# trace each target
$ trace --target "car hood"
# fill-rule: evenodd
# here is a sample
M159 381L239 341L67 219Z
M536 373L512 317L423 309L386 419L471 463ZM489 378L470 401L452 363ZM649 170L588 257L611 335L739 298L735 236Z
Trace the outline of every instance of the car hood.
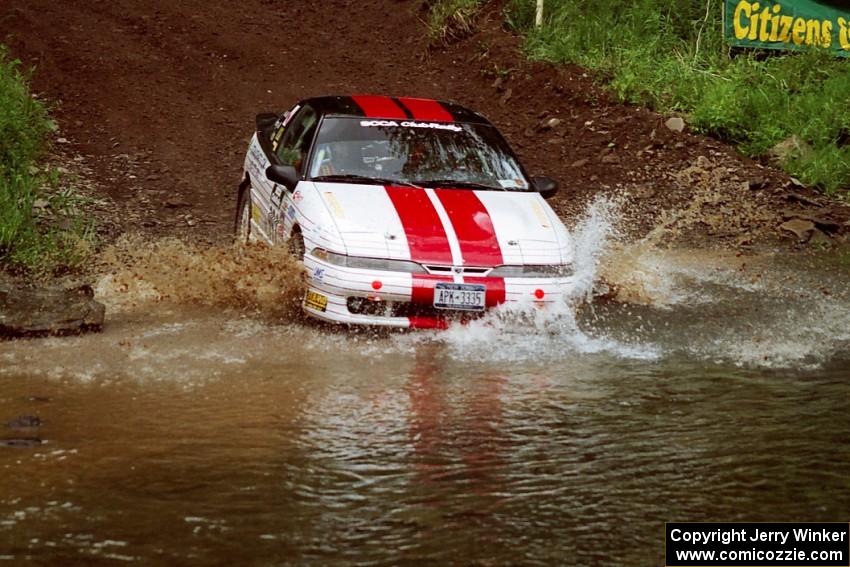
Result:
M535 264L571 262L571 250L568 233L553 211L538 194L501 191L475 191L467 189L430 189L333 183L316 183L315 187L334 222L349 255L409 259L426 264L481 266L531 263Z

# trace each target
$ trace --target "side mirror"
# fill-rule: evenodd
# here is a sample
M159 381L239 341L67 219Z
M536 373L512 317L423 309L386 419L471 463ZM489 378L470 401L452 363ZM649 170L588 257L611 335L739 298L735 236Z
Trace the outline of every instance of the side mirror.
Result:
M261 113L256 116L256 123L257 131L263 131L272 126L278 119L278 115L273 113Z
M276 183L283 185L290 191L294 189L298 182L298 175L295 168L291 166L277 165L271 165L266 170L266 175L268 179Z
M545 199L553 197L558 191L559 187L557 181L549 177L543 176L536 176L531 179L534 189Z

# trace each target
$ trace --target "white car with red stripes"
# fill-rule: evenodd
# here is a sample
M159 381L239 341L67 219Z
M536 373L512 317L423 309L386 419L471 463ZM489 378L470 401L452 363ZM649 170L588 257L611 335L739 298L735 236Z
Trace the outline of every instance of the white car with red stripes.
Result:
M284 114L259 114L245 161L237 205L236 230L239 239L286 245L303 263L308 283L302 306L308 315L335 323L413 328L444 328L453 320L467 320L506 303L546 307L563 300L573 286L571 265L573 250L570 234L545 199L558 191L554 179L528 176L502 135L484 117L457 104L424 99L375 96L343 96L306 99Z

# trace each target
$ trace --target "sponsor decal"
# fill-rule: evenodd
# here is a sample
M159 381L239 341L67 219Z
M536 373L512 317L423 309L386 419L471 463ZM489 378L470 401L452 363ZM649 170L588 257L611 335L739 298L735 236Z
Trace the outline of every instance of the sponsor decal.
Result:
M742 47L790 50L799 50L811 47L830 49L835 55L850 56L850 9L845 2L829 0L725 0L724 19L724 35L728 44Z
M278 214L276 210L272 207L266 217L265 227L267 234L273 234L276 226L278 222Z
M457 132L462 131L462 127L455 124L434 122L399 121L389 120L361 120L359 124L363 127L394 127L417 128L447 130Z
M299 189L295 191L292 197L292 200L297 203L301 201L303 198L303 196Z
M304 304L305 307L320 311L325 312L327 308L328 298L322 294L309 290L305 293Z
M334 216L341 219L345 217L344 211L342 206L338 200L332 192L324 192L325 199Z
M540 204L536 201L532 201L532 209L535 215L541 224L542 227L547 228L550 226L548 219Z
M251 216L254 223L259 225L262 219L262 212L260 208L256 203L252 203L252 207Z
M271 142L271 146L273 151L277 151L277 149L284 134L285 128L281 126L277 129L272 138Z
M252 144L249 151L251 157L261 163L266 159L265 155L262 151L258 144Z
M296 105L292 110L285 114L284 119L281 126L286 127L288 124L297 113L300 108L300 105Z
M318 281L323 281L325 274L325 268L321 267L319 267L314 270L313 276L313 280L314 279Z
M287 204L285 211L285 215L287 218L291 220L295 218L296 214L296 208L292 205Z

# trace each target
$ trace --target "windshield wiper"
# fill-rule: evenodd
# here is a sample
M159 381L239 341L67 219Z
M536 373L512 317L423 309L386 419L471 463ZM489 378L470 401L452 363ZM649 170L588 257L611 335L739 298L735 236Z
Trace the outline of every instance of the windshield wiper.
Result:
M309 180L316 182L360 182L378 185L393 185L417 188L421 188L421 186L410 182L396 179L383 178L354 174L331 174L313 177Z
M505 191L506 189L500 186L495 186L471 181L451 179L439 179L435 180L429 180L421 182L423 186L449 188L456 187L476 189L480 190Z

